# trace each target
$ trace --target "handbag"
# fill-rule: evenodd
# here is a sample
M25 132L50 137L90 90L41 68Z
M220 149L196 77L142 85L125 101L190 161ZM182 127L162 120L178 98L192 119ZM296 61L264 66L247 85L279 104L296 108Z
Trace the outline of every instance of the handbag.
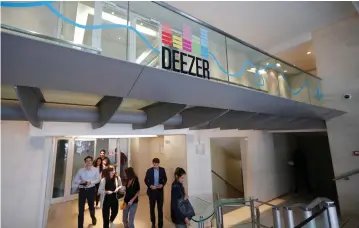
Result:
M194 209L189 200L188 199L184 199L184 197L181 190L182 197L178 200L178 205L179 209L184 216L191 220L195 215Z
M121 201L120 204L120 210L124 210L126 208L127 204L123 201Z

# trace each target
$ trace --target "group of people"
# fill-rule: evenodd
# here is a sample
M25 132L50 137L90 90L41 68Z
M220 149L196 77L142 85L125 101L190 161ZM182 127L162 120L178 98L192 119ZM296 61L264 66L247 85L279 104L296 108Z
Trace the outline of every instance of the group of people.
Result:
M115 166L111 165L109 158L106 157L106 151L101 149L100 156L94 161L92 157L88 156L84 159L85 163L85 167L78 170L72 184L77 185L79 190L78 205L78 228L83 228L85 203L87 202L93 226L97 224L97 220L95 214L95 201L97 209L101 200L101 204L104 228L114 227L114 222L119 210L119 199L123 197L123 205L120 206L123 211L123 216L122 221L125 228L134 228L134 220L138 205L140 190L140 184L137 176L133 168L129 167L124 170L124 176L122 179L117 175ZM150 214L152 228L156 227L155 207L157 203L158 217L158 228L163 228L163 216L164 188L167 182L167 177L165 169L160 166L160 161L157 157L152 160L153 166L147 170L144 181L147 188L147 194L149 198ZM182 199L187 200L187 195L183 185L186 173L183 168L177 168L174 174L175 179L172 184L171 193L171 218L176 228L184 228L190 225L190 218L184 216L177 202Z

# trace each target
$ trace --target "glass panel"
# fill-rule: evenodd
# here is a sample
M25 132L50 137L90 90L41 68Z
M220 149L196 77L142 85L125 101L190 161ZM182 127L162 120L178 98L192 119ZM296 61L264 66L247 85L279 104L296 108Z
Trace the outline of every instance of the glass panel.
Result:
M214 204L200 197L189 197L189 200L194 209L196 215L192 218L192 223L198 224L200 221L204 221L206 223L204 224L210 223L213 218L215 211Z
M116 5L103 2L102 24L107 29L101 29L101 43L102 55L118 59L125 60L127 59L127 16L127 2L116 2Z
M78 24L86 26L94 26L94 2L77 1L75 2L63 2L62 12L64 16L77 23ZM92 46L92 30L76 27L69 23L65 22L61 20L61 39L72 42L76 44L84 45L88 46Z
M74 143L74 152L72 168L72 175L71 184L73 180L79 169L84 167L84 158L88 156L92 156L92 158L95 154L95 141L93 140L75 140ZM72 187L71 192L71 194L76 194L77 192L77 188Z
M146 29L151 27L151 30L144 30L141 26L136 29L142 36L137 35L135 43L141 45L145 44L145 50L151 50L153 54L149 61L156 57L156 53L163 58L165 64L163 68L171 69L178 72L188 73L190 72L195 76L197 73L197 63L198 61L198 74L202 76L204 72L202 68L208 67L211 78L224 81L229 81L226 72L227 66L225 41L225 37L215 32L177 14L154 3L150 2L130 2L130 12L145 18L148 24L145 24L142 19L140 21ZM153 26L157 21L161 27L161 37L152 38L148 35L149 31L154 35L158 31L156 26L154 29ZM160 39L163 47L170 48L165 53L160 46L158 39ZM142 53L137 53L136 57L139 58ZM185 64L179 63L181 56L183 58L181 62ZM154 63L148 65L155 67ZM184 55L180 55L179 52L184 53ZM196 57L201 59L196 61ZM174 57L176 61L172 61ZM161 59L161 65L163 65Z
M324 106L322 86L322 81L319 79L308 75L309 90L310 94L310 98L311 104L320 106Z
M154 47L156 49L160 49L160 24L156 22L146 20L142 18L138 18L136 21L136 30L141 32L141 34L145 37L148 42L148 44L144 42L142 38L133 31L129 31L136 39L135 43L136 47L136 63L139 64L148 66L156 68L160 68L160 55L150 47ZM129 45L131 46L131 42Z
M53 198L64 197L65 191L65 190L66 168L68 151L69 140L58 140L57 143L56 157L55 166L54 178L53 187L53 192L52 196Z
M257 52L250 48L238 42L231 39L227 39L228 64L229 74L229 82L237 85L241 85L247 87L258 90L275 95L279 94L277 85L276 80L276 76L273 77L273 75L265 69L261 69L262 64L260 63L268 59L268 56L261 53ZM269 73L271 76L267 77Z
M34 7L1 7L1 23L7 25L26 30L30 31L44 35L56 38L58 33L57 28L58 28L59 18L55 15L44 5L40 6ZM60 2L55 2L50 5L55 9L58 10L60 9ZM8 4L18 4L14 2Z

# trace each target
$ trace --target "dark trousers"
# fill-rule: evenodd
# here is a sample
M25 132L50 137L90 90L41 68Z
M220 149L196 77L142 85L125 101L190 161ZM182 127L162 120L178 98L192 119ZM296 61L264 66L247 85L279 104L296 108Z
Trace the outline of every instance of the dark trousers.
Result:
M162 228L163 226L163 191L161 190L151 190L148 195L149 197L150 209L150 213L152 225L155 225L156 223L155 210L155 206L157 202L158 216L158 228Z
M95 209L94 204L96 188L94 187L90 187L92 188L81 188L79 189L78 204L78 228L83 228L84 218L84 212L86 200L88 200L87 201L89 208L90 215L92 219L95 219Z
M114 221L118 213L119 205L118 201L114 193L111 195L106 195L104 200L102 209L103 223L103 228L109 228L109 223ZM111 211L111 216L110 213L110 209Z
M96 202L96 206L98 206L100 199L100 195L98 194L99 184L99 183L95 185L96 189L95 196Z

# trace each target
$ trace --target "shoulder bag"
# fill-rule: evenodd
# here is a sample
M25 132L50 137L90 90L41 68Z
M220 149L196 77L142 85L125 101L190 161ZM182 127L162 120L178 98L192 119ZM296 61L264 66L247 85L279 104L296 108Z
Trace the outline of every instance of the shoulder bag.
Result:
M194 209L192 205L191 204L188 199L184 199L184 197L182 193L182 189L180 189L181 193L182 197L178 200L178 205L179 209L184 216L191 220L195 215ZM180 188L180 186L176 186L178 187ZM175 185L174 187L176 187Z

